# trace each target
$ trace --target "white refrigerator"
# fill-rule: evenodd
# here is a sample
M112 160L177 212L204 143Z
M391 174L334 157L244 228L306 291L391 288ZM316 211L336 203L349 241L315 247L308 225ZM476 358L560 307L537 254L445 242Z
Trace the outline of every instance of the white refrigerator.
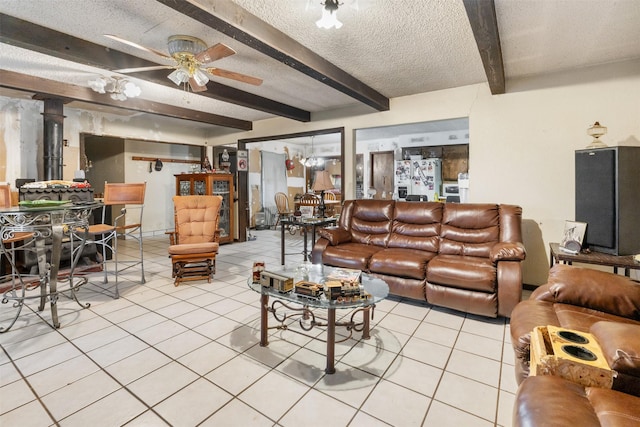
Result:
M442 182L442 160L438 158L427 158L429 159L411 160L412 171L411 174L411 190L409 194L418 195L427 195L429 201L436 201L436 195L440 197L440 190Z
M412 171L411 165L413 161L409 160L395 160L394 189L394 199L401 200L405 200L406 196L411 193Z

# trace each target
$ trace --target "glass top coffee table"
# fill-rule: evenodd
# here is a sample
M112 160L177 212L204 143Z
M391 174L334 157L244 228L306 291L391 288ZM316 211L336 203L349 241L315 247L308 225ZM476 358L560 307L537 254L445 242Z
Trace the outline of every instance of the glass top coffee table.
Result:
M389 288L386 282L364 273L360 273L360 286L364 296L358 297L330 299L321 291L319 297L312 297L300 294L293 291L282 292L273 287L264 286L254 281L252 276L248 281L250 288L261 294L261 323L260 346L268 346L268 329L277 329L284 330L289 329L286 322L297 316L300 327L303 331L309 331L315 327L325 327L327 332L326 373L331 374L335 372L335 358L336 326L345 327L349 333L347 337L337 342L345 341L350 338L354 331L362 332L362 339L370 339L370 314L373 318L373 309L376 303L388 297ZM340 269L318 264L305 263L295 266L283 266L268 272L287 277L292 277L294 284L302 281L322 285L328 280L333 280L332 276L336 276ZM336 322L336 309L347 309L352 310L351 316L345 321ZM278 322L276 326L268 327L268 315L269 311ZM326 319L321 317L316 314L317 309L326 310ZM362 312L362 322L354 320L358 312ZM279 308L288 309L287 313L278 312ZM274 301L269 305L269 297L273 297ZM307 335L312 338L317 339L317 337ZM295 330L290 331L301 333Z

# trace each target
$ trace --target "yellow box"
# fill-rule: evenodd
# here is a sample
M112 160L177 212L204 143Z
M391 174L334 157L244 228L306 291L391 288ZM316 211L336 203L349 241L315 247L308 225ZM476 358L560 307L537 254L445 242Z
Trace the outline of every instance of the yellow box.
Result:
M598 343L593 335L588 333L556 327L550 325L534 328L531 335L530 352L531 356L530 365L530 375L555 375L586 386L595 386L605 388L611 388L616 372L611 370Z
M279 274L267 271L262 271L260 277L260 282L263 287L272 287L279 292L284 293L291 291L293 288L293 278Z

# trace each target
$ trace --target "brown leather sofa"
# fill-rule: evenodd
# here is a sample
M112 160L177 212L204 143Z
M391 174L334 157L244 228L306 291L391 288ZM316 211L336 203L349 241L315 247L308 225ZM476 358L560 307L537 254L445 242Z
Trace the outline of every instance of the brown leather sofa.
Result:
M344 204L337 227L319 230L320 237L312 250L312 261L338 267L359 269L381 278L388 283L391 294L427 301L432 304L490 317L510 316L512 309L521 300L522 280L521 261L526 257L521 235L521 208L513 205L440 203L434 202L404 202L388 200L348 200Z
M535 376L527 379L521 384L517 393L513 413L513 427L532 427L536 426L553 427L564 427L568 426L585 427L638 427L640 423L640 397L635 396L608 389L593 387L585 387L554 376Z
M530 334L534 327L550 325L586 332L593 334L598 342L609 365L617 373L613 382L613 389L640 397L640 283L623 276L607 272L558 264L550 270L548 283L536 289L528 299L519 303L512 312L510 323L511 342L516 356L516 379L520 383L529 375L530 347Z

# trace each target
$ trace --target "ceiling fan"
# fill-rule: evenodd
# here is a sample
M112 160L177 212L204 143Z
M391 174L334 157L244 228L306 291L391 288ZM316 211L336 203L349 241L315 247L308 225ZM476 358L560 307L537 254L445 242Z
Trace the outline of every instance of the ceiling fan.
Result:
M162 65L147 67L120 69L115 71L123 74L163 69L175 69L167 77L177 85L188 84L193 92L201 92L207 90L206 84L210 81L209 75L223 77L258 86L262 84L263 80L255 77L214 67L205 66L212 62L232 55L236 53L233 49L221 43L216 44L209 47L201 40L195 37L184 35L176 35L169 37L167 46L169 54L150 48L145 47L114 35L104 34L108 38L156 55L173 62L173 65Z

